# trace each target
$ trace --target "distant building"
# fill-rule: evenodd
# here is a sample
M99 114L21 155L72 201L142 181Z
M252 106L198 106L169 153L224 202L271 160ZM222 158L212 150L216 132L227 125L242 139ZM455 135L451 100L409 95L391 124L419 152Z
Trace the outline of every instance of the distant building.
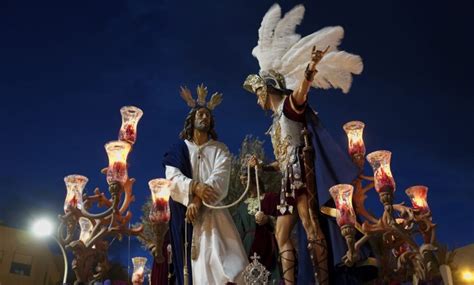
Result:
M49 249L47 243L47 239L43 241L32 236L28 232L0 225L0 285L53 285L60 284L62 279L62 270L64 269L57 264L58 257L53 255Z

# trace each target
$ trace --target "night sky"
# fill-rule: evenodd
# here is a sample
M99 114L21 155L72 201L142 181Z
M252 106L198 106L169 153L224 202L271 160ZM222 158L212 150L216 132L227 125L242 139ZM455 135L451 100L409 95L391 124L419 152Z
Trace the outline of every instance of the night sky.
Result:
M136 200L131 207L135 222L140 214L140 207L149 195L148 180L164 176L160 158L168 146L177 139L188 110L178 93L180 84L193 88L203 81L211 92L224 92L224 101L215 113L219 138L236 154L245 134L252 134L265 140L267 155L272 156L270 139L264 135L272 120L257 106L255 97L241 88L245 75L258 72L258 62L250 53L256 44L261 18L274 2L265 0L176 1L166 0L43 1L1 0L0 5L0 78L1 110L0 219L3 224L26 229L33 218L43 214L53 217L62 212L65 193L64 176L75 173L89 177L88 194L96 187L106 190L107 183L99 170L108 163L103 144L116 139L121 122L119 108L125 105L136 105L145 112L138 129L138 140L129 158L129 175L138 179L134 189ZM474 1L314 1L280 1L284 12L301 2L306 6L305 19L297 31L304 36L325 26L342 25L346 31L341 48L361 56L364 61L364 73L355 77L351 91L346 95L337 90L311 90L310 102L334 137L345 147L346 141L342 126L347 121L360 120L366 123L365 138L368 153L380 149L392 150L392 171L397 184L396 202L408 201L403 191L409 186L423 184L429 187L429 204L438 227L437 236L440 242L455 248L474 242L474 217L472 213L474 168L472 152L474 91L472 86ZM125 243L116 242L112 257L127 258ZM135 246L132 255L145 254Z

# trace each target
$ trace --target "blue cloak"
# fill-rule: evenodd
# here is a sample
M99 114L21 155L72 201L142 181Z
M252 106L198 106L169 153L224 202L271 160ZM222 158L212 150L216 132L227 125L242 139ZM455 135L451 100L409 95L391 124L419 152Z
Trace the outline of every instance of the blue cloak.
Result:
M187 226L188 256L187 262L188 266L189 277L187 285L192 285L191 249L192 233L193 231L191 223L185 223L186 206L176 202L170 197L169 204L171 214L169 226L170 239L172 247L172 259L174 271L176 278L176 284L180 285L184 285L183 269L184 265L184 227ZM184 141L180 141L175 144L165 153L162 164L164 168L166 165L178 168L187 177L192 178L192 170L189 157L189 152L185 142Z
M347 152L344 152L332 137L322 125L317 115L311 108L307 107L305 112L306 126L311 136L311 141L313 148L317 198L320 207L323 206L335 207L332 198L329 193L329 188L337 184L351 184L357 177L359 173L359 169L352 161ZM328 261L330 280L330 284L344 285L345 284L361 284L357 277L356 268L348 268L342 264L342 258L345 254L347 250L346 242L334 218L319 213L319 220L326 239L328 250ZM312 265L307 246L307 239L305 231L299 219L297 228L298 232L298 267L297 284L315 284ZM365 251L362 258L367 258L367 252ZM377 271L370 270L371 275Z

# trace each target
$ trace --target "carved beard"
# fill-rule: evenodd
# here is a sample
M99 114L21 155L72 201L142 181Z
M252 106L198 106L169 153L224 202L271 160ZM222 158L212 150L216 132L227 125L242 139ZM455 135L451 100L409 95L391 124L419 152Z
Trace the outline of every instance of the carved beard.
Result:
M194 123L194 128L199 131L205 132L209 132L210 128L210 124L207 124L200 120Z

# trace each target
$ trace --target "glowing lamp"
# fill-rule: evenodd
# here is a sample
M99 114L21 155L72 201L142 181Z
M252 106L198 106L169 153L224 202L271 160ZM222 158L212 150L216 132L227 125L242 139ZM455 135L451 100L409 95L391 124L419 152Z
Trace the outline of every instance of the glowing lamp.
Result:
M107 171L107 182L110 184L114 182L118 182L124 184L128 178L127 167L127 158L129 151L130 153L131 146L129 143L121 141L113 141L106 144L105 147L108 157L109 161L109 165Z
M365 125L363 122L357 121L352 121L345 124L343 128L346 133L348 140L348 151L354 162L355 162L361 167L363 166L365 154L366 154L366 150L365 145L363 139L363 132Z
M92 222L88 219L84 217L80 217L79 219L80 231L80 235L79 240L81 240L84 244L90 239L92 234L93 226Z
M153 203L150 211L149 218L152 223L167 223L170 218L170 211L168 202L169 200L172 183L171 181L166 179L159 178L148 181L149 187L151 192L152 198Z
M330 188L329 191L336 205L337 211L336 218L337 224L341 227L345 225L350 225L355 226L356 218L352 203L353 186L348 184L339 184Z
M474 273L470 271L467 270L463 272L462 275L463 280L469 282L473 282L474 280Z
M143 115L143 111L137 107L131 106L123 106L120 110L122 117L122 124L119 133L119 141L125 141L133 145L135 143L137 134L137 125L139 121Z
M411 201L413 208L418 210L422 213L425 213L430 211L427 201L427 197L428 189L426 186L420 185L416 185L418 186L413 186L408 188L405 192L409 197Z
M83 206L82 193L84 188L88 181L87 177L80 175L69 175L64 178L67 190L66 198L64 204L64 209L65 213L69 212L71 209L76 208L81 210Z
M393 193L395 190L395 182L390 168L391 152L385 150L376 151L371 153L367 155L367 159L373 169L374 174L375 188L378 193L386 192Z
M143 283L145 275L145 267L147 260L147 258L143 257L134 257L133 259L132 257L133 269L133 278L132 276L133 281L138 282L136 283L140 282L139 284Z
M54 228L53 224L49 219L45 218L40 218L34 222L31 229L33 234L38 237L43 237L50 236L53 232L53 228Z

